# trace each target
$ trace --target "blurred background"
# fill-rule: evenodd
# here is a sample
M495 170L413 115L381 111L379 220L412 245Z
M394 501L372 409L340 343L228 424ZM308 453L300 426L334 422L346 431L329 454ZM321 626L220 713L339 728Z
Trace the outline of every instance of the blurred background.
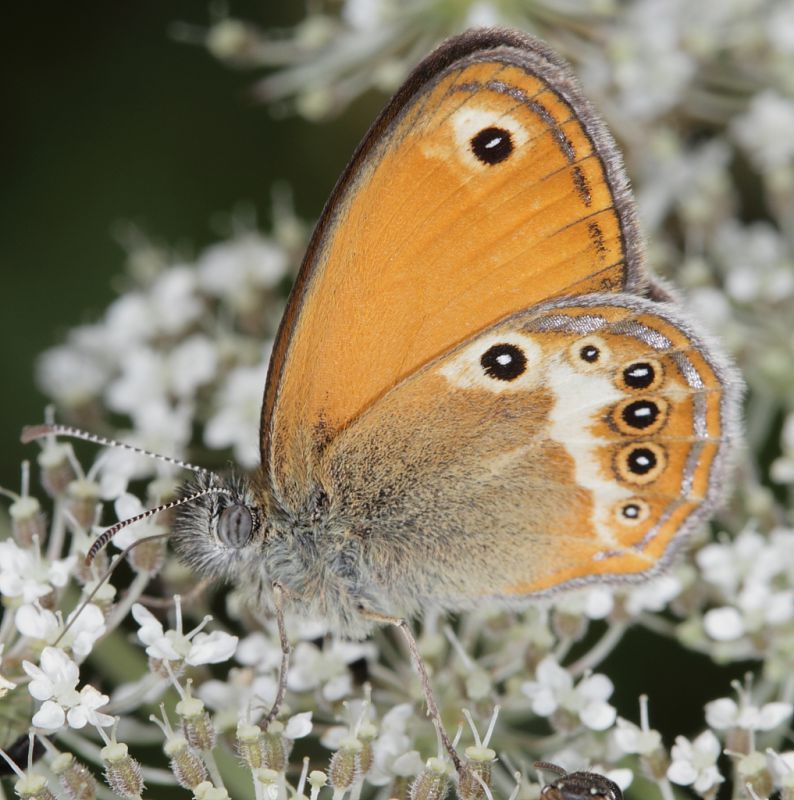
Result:
M7 9L3 54L3 119L0 134L3 179L0 191L0 264L3 280L0 332L6 368L0 405L0 485L17 488L20 458L31 456L17 439L22 425L41 421L46 398L35 388L35 356L60 341L71 326L96 319L117 293L125 263L124 234L132 223L147 236L182 251L187 259L222 234L223 218L239 207L254 208L263 226L270 221L273 182L286 180L292 187L297 212L306 219L316 218L346 160L383 99L371 96L343 118L315 127L291 115L275 120L268 106L252 101L252 75L222 66L201 47L174 41L174 24L182 22L206 28L209 18L208 6L187 0L111 3L89 0L77 11L60 3L15 4ZM304 15L298 2L235 2L234 11L264 27L292 25Z
M328 18L290 0L234 0L228 13L261 31L277 31L272 66L311 66L265 86L275 103L256 101L253 89L266 71L255 66L256 37L244 29L225 29L212 50L201 44L224 12L187 0L85 1L76 6L59 3L13 4L4 9L2 163L0 250L3 284L0 330L5 361L0 428L0 485L17 489L20 459L34 455L17 440L22 425L41 421L46 398L37 389L33 369L38 354L61 341L70 328L98 318L123 284L125 241L133 228L191 259L205 246L229 234L229 216L242 207L270 226L274 184L289 185L298 217L314 221L348 157L388 95L376 88L398 85L408 67L446 35L475 22L512 21L545 36L575 63L589 94L610 123L626 153L629 174L636 185L653 264L678 285L740 361L751 384L750 439L760 473L743 482L745 507L756 513L767 495L784 500L783 486L794 482L794 422L789 440L780 436L794 402L794 260L794 4L787 2L681 2L578 0L559 2L410 2L412 22L403 26L398 3L375 0L321 4ZM635 718L637 695L654 683L654 723L660 730L692 733L702 725L702 703L729 690L729 682L753 664L737 662L719 672L709 659L645 632L628 635L611 659L621 713ZM334 84L334 91L302 93L303 80ZM347 56L353 64L352 76L335 82ZM318 59L306 54L310 42L320 43ZM765 475L777 463L776 486ZM400 56L378 58L391 48Z

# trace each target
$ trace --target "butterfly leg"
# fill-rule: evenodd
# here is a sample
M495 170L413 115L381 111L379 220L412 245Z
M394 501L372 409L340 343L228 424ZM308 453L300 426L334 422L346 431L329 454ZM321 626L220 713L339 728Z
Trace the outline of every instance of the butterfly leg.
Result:
M401 633L406 643L418 674L427 706L427 712L433 724L459 775L463 774L465 767L443 725L440 714L425 666L418 649L416 640L406 620L401 618L386 615L371 611L359 606L359 612L365 618L377 623L395 626Z
M274 606L282 653L277 692L272 706L267 715L259 724L263 730L267 730L271 722L277 717L285 696L291 651L291 647L286 634L283 609L283 602L286 591L280 583L273 583Z

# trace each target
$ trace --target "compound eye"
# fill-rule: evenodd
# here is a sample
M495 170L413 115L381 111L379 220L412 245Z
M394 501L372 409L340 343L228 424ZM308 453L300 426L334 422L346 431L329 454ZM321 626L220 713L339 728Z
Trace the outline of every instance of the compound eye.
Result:
M218 526L218 537L224 545L233 548L241 548L249 542L253 533L253 520L250 510L244 505L234 504L224 509L220 516Z

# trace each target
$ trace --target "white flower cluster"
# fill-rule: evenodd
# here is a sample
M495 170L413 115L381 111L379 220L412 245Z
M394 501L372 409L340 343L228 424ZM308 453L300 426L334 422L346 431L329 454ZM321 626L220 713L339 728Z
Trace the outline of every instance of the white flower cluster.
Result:
M731 349L748 381L747 442L735 497L710 534L696 536L691 556L656 581L631 589L591 588L521 612L482 606L446 628L432 612L423 619L418 644L449 731L465 716L455 741L468 770L456 786L463 800L539 795L530 765L535 758L603 773L624 789L641 776L669 800L680 785L709 800L729 781L736 797L794 799L794 752L783 751L791 737L794 636L794 340L794 15L787 4L761 0L719 2L572 0L553 2L345 0L338 14L318 3L294 31L272 35L225 16L197 35L216 56L241 65L280 67L259 86L263 98L290 102L310 120L335 112L368 87L393 87L436 41L471 24L509 23L539 33L570 57L625 150L655 268L684 288L689 309ZM20 493L8 490L9 532L0 542L0 694L5 718L24 720L11 732L24 738L31 726L43 745L45 767L15 765L19 796L44 798L55 775L64 797L95 798L97 769L117 795L139 799L147 786L178 785L199 800L357 797L369 787L383 787L384 796L442 798L456 776L423 712L423 695L408 657L388 630L356 645L334 639L320 621L286 619L293 650L283 714L263 725L278 690L282 656L277 626L233 589L223 605L168 555L162 542L147 542L128 556L132 577L99 584L104 554L89 569L83 558L102 518L127 519L175 491L177 476L169 465L116 450L99 452L89 467L80 463L69 445L50 436L38 457L38 493L24 467ZM187 261L136 239L130 254L128 287L96 323L78 326L39 362L39 381L62 417L136 445L213 468L231 457L244 468L256 465L258 419L271 342L299 251L300 223L282 212L271 235L242 230ZM702 730L682 736L650 727L655 677L651 675L636 724L618 702L620 683L609 658L634 626L729 666L752 660L760 665L753 680L707 693ZM120 548L168 529L167 514L126 528L115 542ZM333 755L311 765L291 756L294 741L308 736L313 762L323 747ZM151 753L151 742L163 741L164 757L141 765L132 754ZM140 709L162 700L178 701L150 719Z

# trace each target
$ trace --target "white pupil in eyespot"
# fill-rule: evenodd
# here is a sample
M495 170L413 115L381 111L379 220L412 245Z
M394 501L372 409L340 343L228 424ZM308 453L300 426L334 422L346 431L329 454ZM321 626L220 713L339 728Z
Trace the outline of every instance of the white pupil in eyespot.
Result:
M513 358L509 353L505 353L497 356L496 360L500 365L505 366L509 364L513 361Z
M485 148L490 149L497 146L502 140L502 137L498 136L500 137L495 137L485 144Z

